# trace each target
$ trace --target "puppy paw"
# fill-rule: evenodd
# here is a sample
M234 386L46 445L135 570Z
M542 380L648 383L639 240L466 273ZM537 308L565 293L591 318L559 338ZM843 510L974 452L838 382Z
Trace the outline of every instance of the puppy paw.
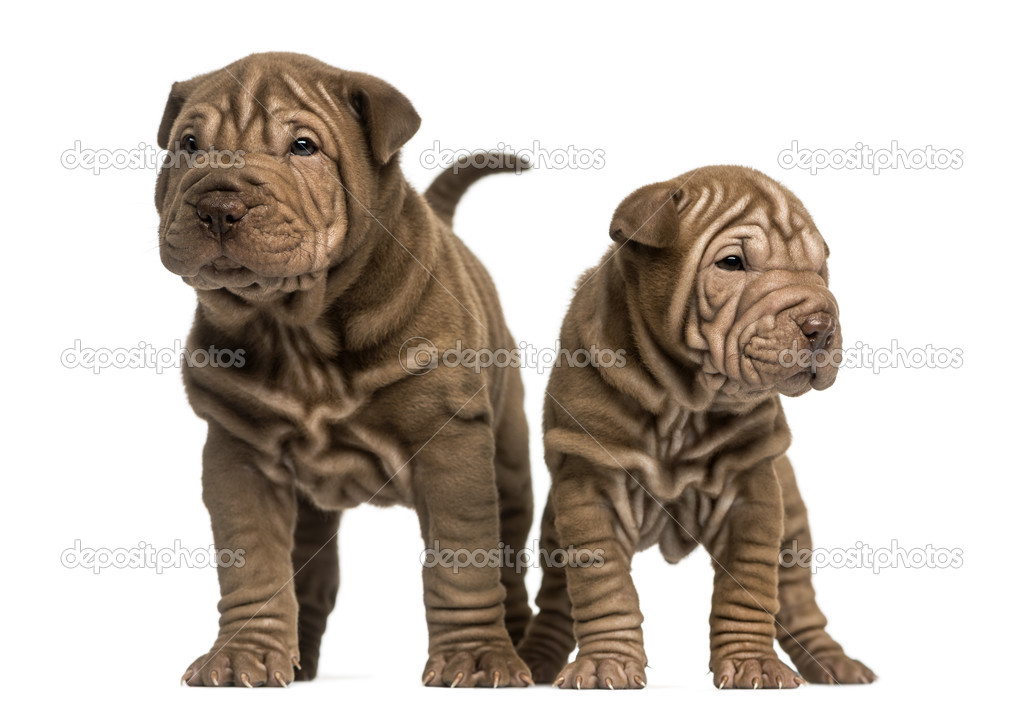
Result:
M216 649L195 660L182 677L182 682L190 686L223 686L232 685L248 687L268 686L275 687L285 687L294 680L294 668L298 668L298 655L289 654L283 650L244 646L233 647L230 644L220 649Z
M806 682L773 655L766 655L754 658L724 658L711 663L715 686L720 689L788 689L795 688Z
M638 660L620 656L606 657L579 656L575 661L564 667L553 682L553 686L565 689L606 689L610 690L637 689L646 687L647 683L644 671L645 666Z
M844 654L832 655L813 656L802 660L797 664L800 674L810 682L820 684L868 684L875 681L877 677L869 668L859 661L848 657Z
M425 667L422 682L427 686L468 687L522 687L534 684L530 670L510 645L492 645L441 652L430 657Z

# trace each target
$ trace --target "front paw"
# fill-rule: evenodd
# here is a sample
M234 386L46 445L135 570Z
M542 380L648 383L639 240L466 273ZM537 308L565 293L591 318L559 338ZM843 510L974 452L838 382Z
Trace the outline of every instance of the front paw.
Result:
M552 684L563 689L603 689L616 690L645 688L647 683L644 674L645 665L638 660L621 656L596 657L583 655L564 667Z
M294 678L293 668L299 667L298 655L279 648L228 644L195 660L182 677L182 682L190 686L218 686L235 685L249 687L265 686L286 687Z
M832 655L810 656L797 663L798 671L810 682L820 684L868 684L875 681L878 677L869 668L859 661L848 657L844 654Z
M788 689L795 688L806 682L779 660L775 654L753 657L744 657L722 658L712 662L712 670L716 687L720 689Z
M530 671L509 643L508 645L490 645L471 648L447 650L431 656L426 664L422 681L426 686L471 687L522 687L534 684Z

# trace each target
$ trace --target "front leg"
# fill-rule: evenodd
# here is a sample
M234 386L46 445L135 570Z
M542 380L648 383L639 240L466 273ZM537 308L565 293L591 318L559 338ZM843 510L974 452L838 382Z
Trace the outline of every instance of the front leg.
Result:
M297 605L292 580L292 552L297 500L291 487L275 484L256 468L251 448L211 422L203 457L203 499L210 513L215 545L219 553L240 550L245 565L218 563L220 627L217 639L209 652L194 661L182 678L190 686L240 685L249 687L261 685L285 686L293 680L293 666L298 664Z
M778 594L778 558L783 529L783 510L781 489L769 460L765 460L734 477L732 499L726 517L724 538L716 539L712 554L715 570L711 619L711 668L718 688L792 688L804 682L779 660L774 650L775 616L779 609Z
M426 547L431 554L423 569L424 597L429 636L428 659L423 676L425 686L518 686L532 685L530 671L516 653L505 626L505 595L499 565L490 560L500 549L499 502L494 469L495 442L492 431L485 422L455 419L442 428L417 454L414 470L418 509ZM479 553L477 565L465 563Z
M566 689L633 689L647 686L644 671L647 665L641 628L643 618L639 606L639 600L629 571L636 545L627 541L613 505L622 495L622 474L606 475L579 457L566 457L554 481L552 492L556 528L563 554L541 556L570 559L564 570L579 651L575 660L563 668L553 685ZM573 552L579 557L574 564L570 557Z

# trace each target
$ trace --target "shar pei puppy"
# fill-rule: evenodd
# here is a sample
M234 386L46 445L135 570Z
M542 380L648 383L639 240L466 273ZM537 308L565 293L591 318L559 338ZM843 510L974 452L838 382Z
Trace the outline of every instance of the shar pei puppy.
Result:
M565 352L588 351L592 357L584 367L562 364L553 368L544 411L545 457L553 480L542 523L541 547L571 555L565 559L541 559L545 569L536 616L520 649L537 682L552 682L563 688L638 688L646 685L641 611L629 568L635 552L657 543L668 562L677 562L701 543L711 555L715 573L710 625L711 667L718 688L791 688L805 682L867 683L876 677L829 636L806 568L779 566L781 545L811 549L807 515L786 452L791 441L779 395L795 396L832 385L837 369L821 355L841 347L837 302L827 286L827 247L804 207L794 195L764 174L736 166L707 167L636 191L617 207L610 228L614 244L599 266L582 275L560 334ZM780 661L772 646L777 638L803 678ZM578 643L578 658L566 666L567 656Z
M232 350L231 367L199 360L183 369L187 395L196 413L208 423L201 483L217 549L244 551L244 566L219 566L219 631L213 646L183 673L188 685L280 686L316 675L320 642L340 584L336 536L342 511L361 504L402 505L416 509L426 545L444 550L522 548L531 522L532 503L521 379L514 368L434 367L438 353L457 344L479 350L514 349L493 284L483 266L451 230L453 207L470 182L501 163L472 162L479 168L443 174L423 197L408 184L399 167L398 150L418 129L420 118L407 98L380 78L336 69L304 55L256 54L214 72L172 86L159 132L159 145L171 151L157 182L161 262L197 292L198 304L187 350ZM460 569L438 567L422 569L429 642L425 685L520 686L532 683L529 671L513 649L531 617L521 573L499 567Z

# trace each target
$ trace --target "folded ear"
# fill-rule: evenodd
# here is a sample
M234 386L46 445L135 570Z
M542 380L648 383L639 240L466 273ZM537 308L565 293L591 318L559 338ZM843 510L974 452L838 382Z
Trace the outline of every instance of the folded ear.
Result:
M347 99L363 125L374 158L381 164L386 164L417 131L421 123L421 119L409 100L394 87L380 79L363 73L346 72Z
M198 86L211 75L205 74L186 81L173 83L165 107L164 113L158 130L157 143L160 149L167 149L170 142L170 132L185 103Z
M664 247L669 245L677 238L680 222L677 204L682 190L667 183L659 183L643 187L633 192L622 201L614 213L610 228L610 236L615 242L624 243L632 241L652 247Z

